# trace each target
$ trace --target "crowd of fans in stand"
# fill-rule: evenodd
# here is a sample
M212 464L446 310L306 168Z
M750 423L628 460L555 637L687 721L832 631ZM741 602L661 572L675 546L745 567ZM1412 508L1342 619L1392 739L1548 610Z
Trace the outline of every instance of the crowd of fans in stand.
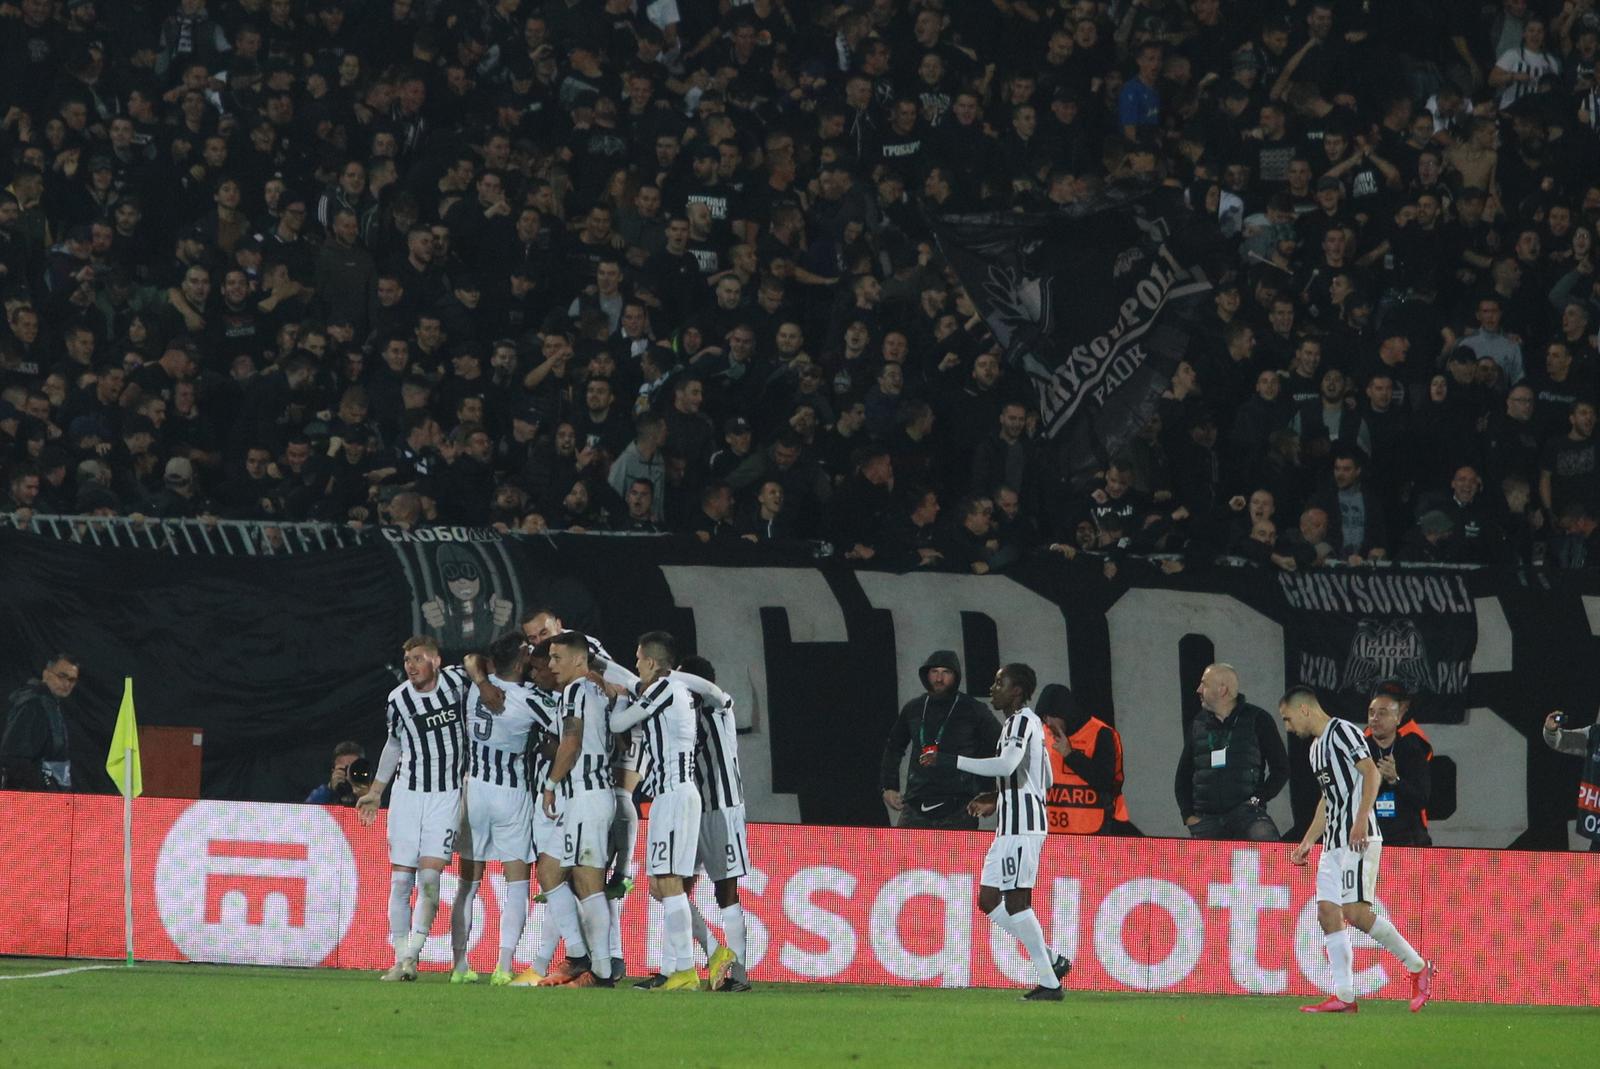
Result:
M674 532L712 543L816 537L873 566L992 572L1029 553L1240 555L1287 570L1361 559L1586 564L1600 514L1600 442L1595 441L1600 19L1591 0L854 0L0 0L0 296L0 447L5 511ZM1156 418L1086 491L1038 428L1032 388L1007 363L932 242L930 214L1070 205L1130 175L1169 183L1230 243L1236 270L1216 291Z

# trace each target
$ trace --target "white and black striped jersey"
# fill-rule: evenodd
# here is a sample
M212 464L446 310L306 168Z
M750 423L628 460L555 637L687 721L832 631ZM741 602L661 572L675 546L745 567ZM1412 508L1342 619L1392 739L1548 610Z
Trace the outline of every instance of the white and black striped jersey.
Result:
M1508 50L1498 57L1495 66L1512 75L1524 74L1530 76L1527 81L1510 81L1502 88L1499 100L1500 108L1508 108L1519 99L1540 92L1542 79L1561 75L1561 61L1550 52L1529 52L1524 46Z
M559 691L548 691L535 685L529 685L529 703L535 714L535 725L528 741L528 749L531 775L530 782L535 790L540 790L551 770L553 760L544 753L543 744L547 739L553 747L559 743L560 733L559 709L562 695Z
M1325 730L1312 741L1310 748L1311 768L1319 783L1325 803L1325 825L1323 843L1325 849L1349 848L1352 821L1361 800L1364 778L1357 767L1361 761L1370 758L1366 739L1361 730L1351 722L1335 718L1330 720ZM1370 840L1382 839L1375 814L1369 812L1367 834Z
M541 724L542 712L533 703L533 686L525 683L509 682L491 675L490 681L505 693L504 708L497 715L483 703L480 687L471 684L466 702L468 745L468 778L496 786L526 789L530 783L530 771L527 753L530 736Z
M997 747L997 755L1009 757L1008 750L1020 750L1020 758L1011 772L999 778L996 834L1044 834L1048 832L1045 801L1053 776L1045 747L1041 721L1031 708L1025 707L1008 717Z
M704 812L730 808L744 804L736 725L731 696L719 704L712 698L694 695L697 714L696 773Z
M408 680L390 692L387 702L388 733L401 747L393 783L412 791L439 792L458 790L461 786L466 760L466 742L464 702L469 682L461 666L442 668L432 690L421 694Z
M685 687L668 676L655 681L646 688L644 694L629 705L615 707L610 718L612 730L620 733L637 724L643 734L644 748L650 759L649 772L644 781L646 793L658 797L670 791L695 788L696 717L692 696Z
M609 791L612 787L609 726L607 721L609 700L598 685L585 678L570 683L563 689L559 709L559 717L564 730L566 722L575 719L581 721L581 749L575 765L559 786L561 796L570 800L576 793L604 790Z

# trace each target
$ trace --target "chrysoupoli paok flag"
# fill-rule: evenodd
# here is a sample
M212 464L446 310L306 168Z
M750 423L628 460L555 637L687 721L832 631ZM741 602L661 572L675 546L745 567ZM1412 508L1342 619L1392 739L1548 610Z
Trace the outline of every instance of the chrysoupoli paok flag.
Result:
M1188 349L1192 320L1211 288L1208 270L1217 230L1185 207L1180 190L1139 180L1117 183L1092 200L1046 212L964 214L934 219L937 242L1012 364L1026 372L1037 389L1043 434L1064 441L1075 479L1085 478L1126 445L1153 414L1176 366Z

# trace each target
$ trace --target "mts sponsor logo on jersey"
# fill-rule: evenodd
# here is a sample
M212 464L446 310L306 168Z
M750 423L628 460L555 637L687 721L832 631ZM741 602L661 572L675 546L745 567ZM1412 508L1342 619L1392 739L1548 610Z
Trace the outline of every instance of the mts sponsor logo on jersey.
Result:
M154 897L162 928L187 960L314 965L323 963L339 946L355 914L356 867L348 838L325 809L264 804L200 802L189 807L173 824L162 841L154 872Z
M429 712L420 712L413 715L413 722L420 731L434 730L454 723L458 718L456 707L452 706L440 710Z

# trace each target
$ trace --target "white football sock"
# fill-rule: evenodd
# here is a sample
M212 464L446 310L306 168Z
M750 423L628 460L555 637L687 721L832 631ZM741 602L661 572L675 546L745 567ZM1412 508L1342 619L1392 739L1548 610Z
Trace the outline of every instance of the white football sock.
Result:
M610 912L603 892L597 892L578 901L578 912L587 945L591 948L610 948ZM611 974L610 959L605 953L595 952L590 955L591 969L599 979L609 979Z
M611 927L610 946L610 957L614 959L623 959L622 921L623 899L618 898L608 900Z
M569 883L563 882L547 893L547 905L554 916L560 933L566 944L566 954L568 958L579 958L588 956L588 944L579 916L578 903Z
M730 974L742 981L747 979L745 964L747 946L746 923L741 903L736 902L721 909L722 926L726 945L737 959Z
M1367 934L1387 950L1399 958L1410 972L1416 972L1422 969L1425 963L1423 958L1397 930L1386 917L1378 916Z
M686 895L686 899L689 904L691 923L691 932L694 943L700 946L707 956L708 960L717 948L718 944L715 938L711 933L702 913L692 898Z
M692 923L688 899L684 893L663 898L663 946L670 949L674 962L674 972L692 969L696 966L693 951Z
M388 913L391 943L396 965L402 960L408 945L411 915L410 897L416 881L416 872L404 871L392 871Z
M1003 901L987 914L991 922L1001 929L1014 937L1020 938Z
M1055 956L1048 946L1040 923L1033 910L1030 908L1019 913L1009 915L1009 921L1033 960L1039 980L1039 986L1049 988L1061 986L1053 970Z
M417 897L412 911L411 928L405 956L413 961L417 960L433 925L439 904L441 871L429 869L419 869L417 875Z
M475 902L480 885L479 881L462 881L457 884L456 894L451 907L451 946L454 971L460 973L469 971L468 958L469 943Z
M613 856L612 861L613 879L620 879L630 874L640 822L638 810L633 800L632 792L616 786L612 791L616 799L615 815L610 830L610 844Z
M531 964L534 971L542 976L548 973L549 967L561 938L560 926L556 918L556 908L547 900L541 914L540 938L536 954Z
M1325 950L1331 967L1335 996L1344 1002L1354 1002L1353 955L1347 928L1334 933L1324 933Z
M529 880L506 882L501 909L497 971L508 973L512 971L513 956L526 925L530 899L530 889Z

